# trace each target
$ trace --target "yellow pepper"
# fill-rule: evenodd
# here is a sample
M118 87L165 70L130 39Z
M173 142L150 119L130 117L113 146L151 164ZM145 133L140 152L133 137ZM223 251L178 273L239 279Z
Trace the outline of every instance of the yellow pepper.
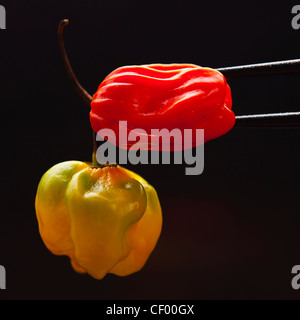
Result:
M57 165L50 169L42 178L39 185L36 198L36 211L40 234L46 246L53 254L69 256L74 270L80 273L87 273L97 279L102 279L108 272L120 276L126 276L141 270L155 247L161 232L162 224L162 215L160 203L155 189L142 178L136 174L119 166L105 166L101 168L94 168L86 163L75 161L69 161Z

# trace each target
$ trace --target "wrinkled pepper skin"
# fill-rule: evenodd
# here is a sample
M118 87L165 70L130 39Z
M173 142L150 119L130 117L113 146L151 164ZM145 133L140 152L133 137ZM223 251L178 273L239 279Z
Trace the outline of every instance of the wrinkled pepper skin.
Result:
M36 211L40 234L47 248L56 255L66 255L70 257L73 268L79 273L87 273L96 279L102 279L108 272L120 276L127 276L142 269L154 248L160 236L162 225L162 211L156 191L142 178L136 174L119 166L94 169L84 162L68 161L57 165L50 169L42 178L39 185L36 198Z
M213 69L205 68L190 64L174 64L168 65L155 64L149 65L123 67L115 70L102 82L93 98L91 105L90 119L93 130L97 133L103 128L112 129L117 135L117 147L130 149L132 143L125 147L119 143L118 130L119 121L127 121L128 132L138 128L145 130L150 138L151 129L167 129L171 131L178 128L183 133L185 129L204 129L204 142L220 137L232 129L235 123L235 116L231 109L232 105L231 91L224 76L219 72ZM167 151L162 144L157 150ZM195 140L190 147L198 146ZM146 149L151 150L150 142Z

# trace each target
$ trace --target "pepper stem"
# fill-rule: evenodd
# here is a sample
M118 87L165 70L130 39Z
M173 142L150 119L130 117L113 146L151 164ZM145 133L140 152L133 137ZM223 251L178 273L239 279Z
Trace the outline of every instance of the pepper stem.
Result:
M82 87L77 78L72 68L66 51L63 34L65 26L69 25L69 21L68 19L64 19L59 23L58 32L59 45L60 53L69 77L75 89L83 101L90 107L90 105L93 99L91 95ZM98 162L96 157L97 147L96 134L93 130L93 145L92 166L95 167L101 167L101 166Z
M69 24L69 20L68 19L64 19L59 23L58 32L59 45L60 53L69 77L75 89L84 102L85 102L89 107L93 99L91 95L81 86L72 68L67 54L64 42L63 32L65 27Z

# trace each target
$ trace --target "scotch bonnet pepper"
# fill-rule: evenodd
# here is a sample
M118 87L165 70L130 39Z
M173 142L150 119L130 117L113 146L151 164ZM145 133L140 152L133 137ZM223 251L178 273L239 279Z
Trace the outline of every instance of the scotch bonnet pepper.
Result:
M91 104L90 120L93 129L97 134L101 128L108 128L113 130L117 138L115 143L121 148L125 147L119 144L119 121L127 121L127 131L133 131L137 128L145 130L150 139L152 129L167 129L171 131L179 128L183 134L184 129L204 129L204 142L221 136L231 130L235 123L235 114L231 111L232 105L231 91L224 76L218 71L208 68L204 68L190 64L173 64L169 65L153 64L154 65L132 66L119 68L106 77L99 87ZM197 142L195 138L190 147L197 147ZM165 150L161 144L158 150ZM150 140L147 149L151 149ZM133 144L128 143L128 149Z
M108 272L120 276L126 276L140 270L144 265L156 245L161 232L162 224L162 213L158 197L155 190L143 178L132 172L119 166L106 166L102 168L94 168L83 162L69 161L57 165L50 169L43 177L39 185L36 200L36 211L40 234L47 248L56 255L69 255L74 270L80 273L87 273L97 279L102 279Z

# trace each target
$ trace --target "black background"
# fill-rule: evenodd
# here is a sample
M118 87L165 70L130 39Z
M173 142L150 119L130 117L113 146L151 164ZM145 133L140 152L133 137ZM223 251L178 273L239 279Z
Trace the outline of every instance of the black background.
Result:
M88 110L74 91L68 79L59 55L56 30L60 19L69 18L70 23L65 32L66 45L75 72L83 85L92 95L106 75L122 65L152 63L192 63L212 68L300 58L300 31L293 30L291 25L293 1L166 1L42 0L0 0L7 10L7 30L0 30L1 172L0 245L0 263L7 269L7 290L0 290L0 299L299 299L300 293L291 288L291 268L300 263L299 169L300 156L299 147L300 130L296 128L284 129L245 129L235 128L228 134L205 145L205 172L200 176L185 176L184 165L126 166L146 178L158 191L164 215L163 232L156 248L144 269L138 273L125 278L109 275L99 282L86 275L78 275L71 268L67 258L54 256L45 247L39 236L34 206L35 195L38 183L44 172L57 163L68 160L90 160L92 144ZM243 78L228 82L232 89L235 115L285 111L299 111L300 75Z

